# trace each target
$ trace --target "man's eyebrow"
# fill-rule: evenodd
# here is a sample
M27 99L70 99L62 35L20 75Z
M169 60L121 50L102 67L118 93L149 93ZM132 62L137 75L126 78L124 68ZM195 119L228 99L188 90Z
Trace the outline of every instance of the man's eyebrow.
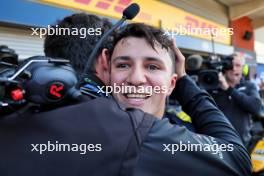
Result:
M147 56L143 58L143 60L148 61L153 61L158 62L163 64L163 62L160 58L156 57L153 57ZM118 61L116 60L126 61L131 60L131 57L129 56L119 56L114 58L113 57L113 62Z
M119 56L114 58L113 57L113 62L117 60L121 60L126 61L130 60L130 57L128 56Z
M159 58L155 57L145 57L144 60L148 61L152 61L161 62L163 61Z

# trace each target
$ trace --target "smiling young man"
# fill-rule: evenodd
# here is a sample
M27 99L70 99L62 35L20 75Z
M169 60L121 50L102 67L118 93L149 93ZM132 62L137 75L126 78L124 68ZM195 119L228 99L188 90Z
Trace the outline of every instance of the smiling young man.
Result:
M162 118L164 114L166 97L169 96L175 87L177 78L177 74L175 72L175 57L173 51L173 42L158 29L138 23L136 24L128 25L117 37L115 41L116 43L115 47L112 52L111 61L111 85L124 86L130 86L134 87L133 91L117 93L113 92L113 96L127 107L137 108L154 115L157 117Z
M114 47L110 52L111 56L110 63L110 82L112 86L121 86L134 87L133 91L117 92L113 92L114 98L120 103L125 105L129 110L134 109L140 109L157 117L156 122L150 130L148 135L141 146L139 157L134 171L134 175L156 176L165 175L169 176L180 175L196 176L197 175L250 175L250 162L249 157L245 149L242 145L237 133L223 114L217 109L213 100L206 92L201 90L186 74L185 69L185 59L179 50L171 40L159 29L140 23L132 23L122 28L118 34L114 37ZM171 124L167 118L162 118L164 115L166 98L175 87L176 97L182 106L184 111L190 115L198 133L191 132L186 128L177 125ZM217 151L212 154L212 150L202 151L194 150L190 148L183 151L179 149L181 144L186 145L200 145L204 146L209 145L218 146ZM149 87L153 88L149 97ZM225 146L233 146L227 151ZM194 165L195 160L199 162ZM163 91L165 86L166 91Z

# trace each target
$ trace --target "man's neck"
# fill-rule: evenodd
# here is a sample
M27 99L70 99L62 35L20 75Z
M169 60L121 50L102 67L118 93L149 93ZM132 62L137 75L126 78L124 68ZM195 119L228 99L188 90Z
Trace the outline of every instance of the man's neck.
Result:
M234 88L239 84L237 84L233 82L227 81L228 85L233 88Z

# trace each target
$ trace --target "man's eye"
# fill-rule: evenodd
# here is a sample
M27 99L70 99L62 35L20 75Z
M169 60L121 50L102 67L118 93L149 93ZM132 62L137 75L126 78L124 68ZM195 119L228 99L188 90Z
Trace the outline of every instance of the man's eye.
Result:
M124 68L129 68L129 65L127 64L118 64L117 63L116 68L126 69Z
M146 67L150 70L159 70L159 67L156 65L151 64Z

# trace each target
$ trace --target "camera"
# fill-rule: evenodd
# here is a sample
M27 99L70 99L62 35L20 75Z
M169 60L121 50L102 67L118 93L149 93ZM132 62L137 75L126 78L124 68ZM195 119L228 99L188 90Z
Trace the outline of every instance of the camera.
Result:
M11 49L6 46L0 46L0 110L1 114L13 112L22 107L30 103L30 104L43 109L61 106L79 100L81 93L77 87L78 81L75 71L69 64L68 60L57 58L51 58L43 56L34 56L19 62L18 55Z
M232 60L233 58L232 56L222 57L216 55L212 55L206 58L201 57L203 56L197 55L192 55L187 58L186 63L186 68L187 72L197 83L200 87L208 91L215 90L218 88L219 84L218 74L221 72L225 73L224 72L233 68Z

